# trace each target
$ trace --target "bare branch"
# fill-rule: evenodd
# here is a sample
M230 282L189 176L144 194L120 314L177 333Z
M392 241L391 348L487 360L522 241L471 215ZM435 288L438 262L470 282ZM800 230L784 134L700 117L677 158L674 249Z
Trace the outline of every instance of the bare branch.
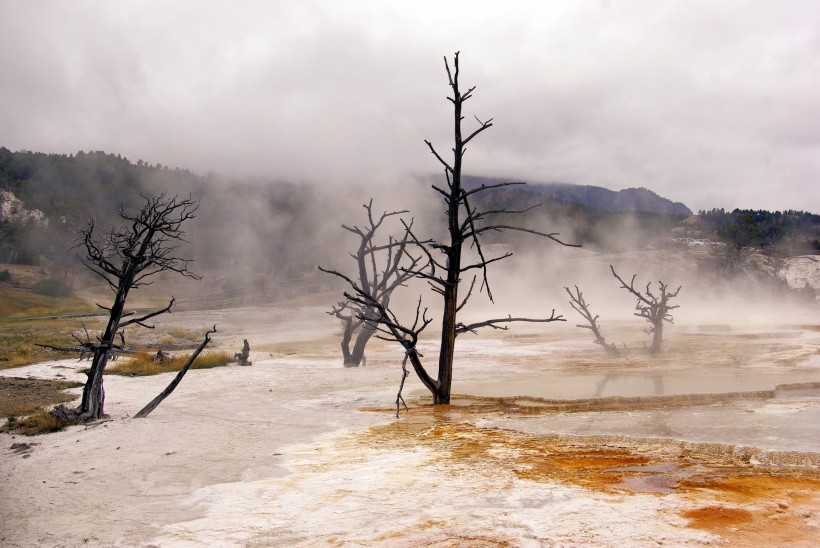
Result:
M168 305L164 308L150 313L145 315L138 318L131 319L127 321L120 324L120 327L126 327L130 325L137 324L143 327L150 329L154 329L154 326L143 323L146 320L159 315L170 312L171 308L176 300L172 297Z
M502 324L516 322L545 323L567 320L560 314L556 316L554 308L550 317L541 319L535 318L514 318L510 316L506 318L487 320L466 325L461 323L457 323L456 333L461 334L467 332L475 333L476 329L484 327L490 327L494 329L507 330L509 327L499 325Z
M428 146L432 153L445 168L448 173L453 171L453 169L439 154L435 149L430 141L426 140L424 141Z
M589 305L585 300L582 293L576 284L574 293L567 287L564 288L570 298L570 305L587 321L587 325L579 324L576 327L590 329L595 337L594 342L600 345L610 354L615 356L620 355L616 345L607 343L600 330L600 326L598 320L598 315L593 315L589 309Z
M475 231L475 234L465 234L469 237L476 236L489 231L496 231L509 230L528 233L545 237L565 247L572 247L579 248L583 246L580 244L573 244L567 243L557 238L560 233L547 233L515 226L505 225L492 225L483 227Z

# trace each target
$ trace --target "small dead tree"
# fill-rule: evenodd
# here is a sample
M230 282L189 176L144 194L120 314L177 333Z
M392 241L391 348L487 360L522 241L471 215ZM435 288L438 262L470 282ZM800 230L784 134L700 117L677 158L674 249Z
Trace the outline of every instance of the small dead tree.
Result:
M455 53L452 67L445 57L445 67L452 96L447 98L453 104L453 127L454 135L453 158L448 161L439 154L431 142L425 141L431 152L444 168L446 186L432 186L443 199L446 213L447 234L446 241L420 240L409 226L405 235L427 258L420 263L421 268L405 268L406 273L427 281L432 289L443 298L442 325L437 375L433 376L423 366L415 346L419 333L431 322L419 300L412 326L404 325L389 308L379 303L369 289L336 272L331 272L347 280L353 291L346 294L347 298L373 312L375 319L370 323L378 324L386 336L400 343L420 380L432 392L434 404L450 404L455 342L458 335L469 332L474 333L480 328L507 329L506 324L513 322L543 322L566 321L563 317L552 312L548 318L515 318L511 316L469 323L458 321L458 315L468 303L480 275L481 279L479 291L486 291L489 299L493 301L487 269L488 265L512 256L510 252L488 258L480 240L485 233L509 230L526 232L547 238L562 245L568 245L558 239L556 233L547 233L487 220L504 214L521 213L530 209L515 211L505 210L480 210L475 205L476 194L493 189L522 183L501 183L469 189L462 186L462 167L467 144L493 125L491 118L484 121L476 118L479 126L465 137L462 132L463 104L471 98L475 87L462 92L459 81L459 52ZM465 295L460 295L462 278L476 272ZM463 258L464 245L473 249L475 259Z
M244 338L242 352L234 354L234 360L241 366L250 366L253 364L249 360L250 347L247 339Z
M322 271L339 277L347 281L351 289L344 293L345 298L360 310L357 318L370 324L375 331L380 332L376 336L381 339L398 342L405 349L405 356L402 365L402 372L400 384L396 399L397 417L400 409L400 404L404 402L402 392L408 373L406 366L408 359L423 383L430 389L433 381L426 372L420 360L422 356L417 349L419 338L422 332L433 320L427 316L427 309L422 307L422 299L419 298L412 324L400 321L390 309L385 307L375 298L370 295L367 289L358 286L357 282L341 273L319 267ZM415 257L414 264L419 263L422 259Z
M129 291L151 283L150 278L162 272L173 272L189 278L200 279L188 269L189 260L176 256L177 245L185 240L182 224L193 218L197 207L196 201L162 195L156 196L143 195L144 203L137 214L127 213L121 206L119 213L125 224L97 237L93 218L82 232L82 240L78 246L84 248L85 256L82 260L86 267L104 280L115 294L111 307L97 305L108 312L109 316L105 330L93 342L88 335L82 346L94 355L80 406L72 411L61 405L54 409L54 415L68 422L87 422L104 417L104 401L103 374L108 361L113 353L122 348L123 344L117 344L117 338L124 342L123 329L133 324L152 329L147 320L170 311L174 301L172 297L167 307L136 317L133 312L124 311Z
M385 308L389 307L390 298L394 290L403 285L414 275L405 268L413 265L404 263L405 259L414 260L406 253L408 239L398 240L389 235L387 242L378 243L376 234L386 221L409 212L405 211L384 212L377 217L373 215L372 200L362 206L366 211L366 224L361 227L357 225L352 226L342 225L343 229L359 237L359 245L355 253L349 254L355 262L358 273L356 277L358 286L367 289L369 295ZM369 306L363 307L348 299L337 304L327 313L341 319L343 326L341 346L344 367L357 367L361 365L367 344L376 332L377 317ZM355 335L355 340L351 350L351 343Z
M597 314L593 316L589 309L589 305L585 300L582 293L576 284L574 293L567 287L564 288L570 298L570 303L573 309L575 310L586 320L587 324L576 324L577 327L591 330L595 338L594 343L600 345L605 349L607 353L613 356L619 356L620 354L615 344L607 343L601 332Z
M192 354L169 385L148 404L135 415L135 418L142 418L146 417L166 398L173 392L196 359L211 340L210 335L217 332L215 324L213 328L205 333L203 342L198 347Z
M675 291L670 291L668 284L658 280L658 294L652 293L648 282L643 293L634 288L634 284L637 274L633 275L629 285L616 273L614 266L609 265L613 276L621 283L621 287L637 298L635 316L641 317L651 324L646 333L653 335L652 343L649 350L652 354L660 352L663 340L663 328L664 322L673 323L673 317L669 312L680 305L670 305L669 301L677 296L683 286L679 286Z

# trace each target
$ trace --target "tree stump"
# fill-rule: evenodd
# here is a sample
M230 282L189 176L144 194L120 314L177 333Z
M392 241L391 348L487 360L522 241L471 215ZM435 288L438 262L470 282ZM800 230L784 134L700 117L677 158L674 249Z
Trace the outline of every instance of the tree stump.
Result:
M248 360L249 356L250 348L247 339L244 339L243 349L240 353L236 353L234 356L235 361L241 366L251 366L252 362Z

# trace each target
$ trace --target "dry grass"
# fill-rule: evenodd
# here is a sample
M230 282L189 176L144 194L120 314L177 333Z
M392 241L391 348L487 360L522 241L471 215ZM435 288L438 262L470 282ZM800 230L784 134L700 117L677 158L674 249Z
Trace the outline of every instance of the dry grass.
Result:
M159 346L164 349L183 348L200 339L202 335L198 332L190 329L180 328L170 328L158 341Z
M20 378L0 377L0 417L4 417L8 420L0 430L27 435L46 433L60 430L65 426L51 416L45 408L49 408L55 404L73 401L76 397L63 391L68 388L82 386L75 382Z
M109 366L106 370L106 374L111 374L127 376L146 376L178 371L184 366L190 354L175 355L163 362L154 361L154 354L142 351L126 361ZM192 365L190 369L206 369L228 365L234 361L232 356L228 352L220 351L206 352L201 353Z
M27 291L11 290L0 291L0 308L3 312L4 318L20 318L71 313L97 311L93 304L76 297L53 297L34 294Z
M301 341L293 341L265 344L253 347L252 350L263 352L268 352L271 357L279 357L297 354L304 355L311 355L325 352L330 349L337 350L339 346L339 338L335 337L323 337L314 339ZM374 338L368 346L368 350L373 351L382 342Z
M13 283L0 283L0 309L2 313L0 320L0 369L15 367L55 358L55 354L51 351L35 346L36 343L58 346L71 346L71 333L81 328L80 321L76 318L45 318L34 320L24 320L30 318L76 313L99 312L92 303L76 297L53 297L33 294L29 286L41 276L31 269L16 268L12 274Z
M58 359L66 356L53 351L36 346L36 343L64 347L71 347L74 342L71 335L81 329L81 322L75 318L56 318L29 321L10 319L0 319L0 369L16 367L47 360ZM101 326L99 320L85 321L87 328L92 329Z
M55 432L63 430L67 424L56 418L49 411L41 410L32 415L19 419L11 417L8 421L0 430L23 435L30 436Z
M0 377L0 417L18 417L34 413L40 408L73 400L76 397L63 391L70 388L82 386L79 382L7 377Z

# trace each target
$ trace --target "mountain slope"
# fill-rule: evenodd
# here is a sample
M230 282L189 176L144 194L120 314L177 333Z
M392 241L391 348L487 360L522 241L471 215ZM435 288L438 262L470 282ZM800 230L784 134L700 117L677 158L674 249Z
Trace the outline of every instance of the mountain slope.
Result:
M559 201L611 212L640 212L687 216L693 215L691 210L683 204L664 198L645 188L631 188L615 191L600 187L588 185L576 185L556 183L528 183L526 187L531 193L546 196ZM484 184L489 185L501 183L507 180L500 179L467 176L463 177L465 186L472 188Z

